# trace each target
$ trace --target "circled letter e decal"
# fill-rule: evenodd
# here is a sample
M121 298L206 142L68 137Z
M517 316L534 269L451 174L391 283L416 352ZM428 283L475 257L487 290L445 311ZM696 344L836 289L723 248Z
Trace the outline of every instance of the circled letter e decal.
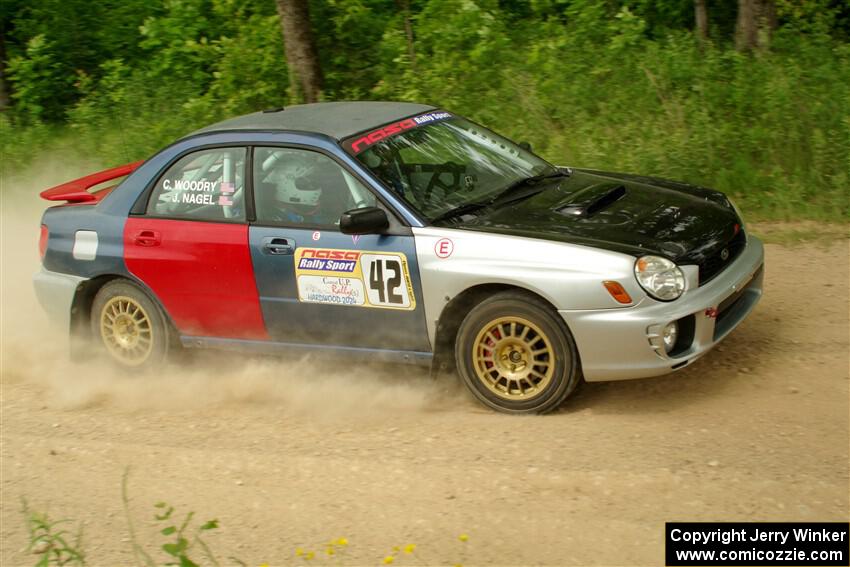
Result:
M435 253L438 258L444 259L449 257L453 252L454 245L452 240L446 238L442 238L438 240L435 246Z

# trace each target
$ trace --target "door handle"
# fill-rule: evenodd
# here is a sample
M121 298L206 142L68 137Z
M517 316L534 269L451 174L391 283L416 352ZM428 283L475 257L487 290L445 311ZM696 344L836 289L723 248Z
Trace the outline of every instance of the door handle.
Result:
M290 255L294 253L295 249L295 241L292 239L277 237L267 237L263 239L263 249L267 254L274 255Z
M152 230L140 230L134 236L134 243L140 246L150 247L159 245L161 242L160 233Z

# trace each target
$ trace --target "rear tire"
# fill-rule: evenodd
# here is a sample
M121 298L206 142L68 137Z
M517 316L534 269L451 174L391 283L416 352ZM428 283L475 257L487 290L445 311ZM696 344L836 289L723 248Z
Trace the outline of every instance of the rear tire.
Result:
M114 280L106 284L98 291L93 303L91 315L91 324L92 336L115 363L128 368L151 368L164 363L172 346L172 335L169 324L158 305L138 286L126 280Z
M460 376L473 395L486 406L501 412L517 414L543 414L557 409L582 380L578 353L573 338L565 323L551 307L531 294L509 291L497 294L483 301L471 310L461 324L455 345L455 356Z

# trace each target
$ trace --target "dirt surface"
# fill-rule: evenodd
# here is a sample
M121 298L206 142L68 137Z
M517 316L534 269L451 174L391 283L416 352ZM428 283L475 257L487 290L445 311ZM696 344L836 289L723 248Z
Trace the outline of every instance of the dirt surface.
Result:
M97 365L70 365L62 338L46 324L30 290L38 228L37 206L31 199L11 200L9 190L3 203L2 322L2 512L0 563L4 566L35 564L37 556L25 551L28 537L19 499L26 498L31 508L83 524L89 564L109 566L134 564L121 495L121 476L129 466L129 505L139 541L158 561L164 559L153 519L154 503L165 500L182 512L195 511L200 520L218 518L221 526L206 539L225 566L233 555L249 565L305 563L293 555L298 546L322 553L327 540L346 537L343 564L376 565L396 546L417 543L415 555L400 554L395 564L610 565L663 564L664 521L835 521L848 519L848 373L848 287L849 241L826 239L803 244L767 246L766 295L756 311L717 349L684 371L663 378L587 385L556 414L542 417L509 417L485 410L453 382L431 382L423 372L401 368L335 368L317 361L245 358L237 355L202 354L185 367L169 369L155 376L135 376Z

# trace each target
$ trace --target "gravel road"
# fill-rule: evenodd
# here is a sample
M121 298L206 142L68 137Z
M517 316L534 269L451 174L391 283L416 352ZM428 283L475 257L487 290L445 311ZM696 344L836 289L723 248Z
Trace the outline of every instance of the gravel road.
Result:
M180 512L195 511L199 520L217 518L221 524L206 539L223 564L235 564L232 555L251 565L305 564L293 554L298 547L324 554L326 541L343 537L349 541L337 558L344 564L377 565L397 546L416 544L415 554L397 553L396 565L470 564L621 565L662 564L664 521L743 521L848 520L849 291L849 240L824 238L804 244L767 244L766 295L754 314L717 349L679 374L654 379L586 385L558 414L541 417L510 417L485 410L452 381L431 381L423 372L401 368L339 368L317 360L246 359L235 355L201 354L185 366L142 378L97 365L69 365L62 340L47 325L30 292L38 214L11 214L8 202L3 207L2 391L0 564L33 565L38 557L24 550L28 537L19 499L26 498L31 508L82 524L89 565L134 564L121 495L121 476L129 466L129 510L141 543L157 560L164 559L153 515L154 503L165 500Z

